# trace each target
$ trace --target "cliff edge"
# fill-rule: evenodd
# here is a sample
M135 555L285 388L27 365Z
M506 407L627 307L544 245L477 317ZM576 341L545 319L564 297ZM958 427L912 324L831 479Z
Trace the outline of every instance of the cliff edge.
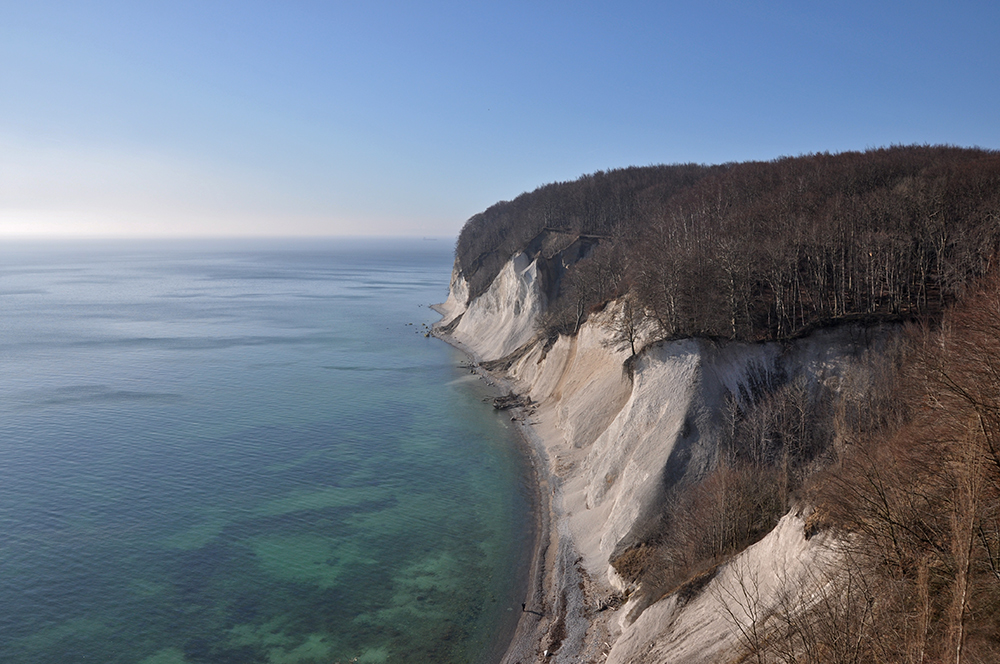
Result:
M539 282L539 260L518 253L481 295L466 302L469 290L457 268L436 334L464 349L534 406L515 414L535 448L544 479L548 510L548 533L543 535L543 570L527 603L543 615L526 614L526 625L505 661L726 662L747 647L755 620L779 603L806 593L833 571L838 547L828 534L806 538L806 506L790 505L775 527L748 548L723 558L680 587L663 590L646 581L623 577L613 564L654 540L682 490L704 481L721 462L735 411L749 409L767 381L777 378L808 392L835 390L870 344L870 338L854 327L822 332L794 341L750 344L690 338L655 342L640 336L641 350L635 355L615 338L613 323L623 304L615 301L591 315L575 334L546 339L536 333L546 299Z

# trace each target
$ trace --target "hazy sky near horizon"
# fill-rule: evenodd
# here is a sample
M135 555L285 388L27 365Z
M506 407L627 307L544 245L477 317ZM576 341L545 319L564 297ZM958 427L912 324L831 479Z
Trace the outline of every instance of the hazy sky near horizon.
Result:
M992 1L696 2L341 2L279 1L0 2L0 236L455 235L469 215L541 185L604 169L660 163L766 160L785 155L918 143L1000 148L1000 3Z

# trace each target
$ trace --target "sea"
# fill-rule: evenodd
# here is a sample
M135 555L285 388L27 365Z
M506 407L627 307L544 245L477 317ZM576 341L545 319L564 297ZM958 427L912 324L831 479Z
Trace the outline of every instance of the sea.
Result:
M496 661L521 612L532 520L530 479L508 418L485 401L489 395L456 350L426 333L438 316L428 305L445 300L453 258L453 241L440 239L320 240L6 242L0 246L0 662L16 664L309 664L403 662L447 664Z

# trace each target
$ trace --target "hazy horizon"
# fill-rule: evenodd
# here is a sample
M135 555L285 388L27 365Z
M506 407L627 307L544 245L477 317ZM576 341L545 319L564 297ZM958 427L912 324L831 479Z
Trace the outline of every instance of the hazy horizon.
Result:
M455 236L470 215L544 184L602 170L662 163L721 163L919 143L1000 149L1000 126L995 121L1000 73L1000 7L993 3L843 3L829 7L780 2L762 8L736 3L508 3L498 8L447 2L334 5L319 3L87 3L42 2L4 7L0 19L0 238L195 237Z

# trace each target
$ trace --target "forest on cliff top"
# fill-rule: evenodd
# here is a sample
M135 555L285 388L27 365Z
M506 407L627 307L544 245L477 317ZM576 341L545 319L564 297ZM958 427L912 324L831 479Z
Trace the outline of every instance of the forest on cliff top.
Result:
M729 605L748 662L854 662L1000 662L1000 265L1000 153L988 150L917 146L714 166L686 165L620 169L542 187L470 218L457 241L456 265L470 286L470 299L483 292L511 256L523 252L538 260L548 306L539 330L542 335L574 334L588 315L616 299L622 313L655 328L653 340L692 336L748 341L789 340L819 327L849 323L875 335L855 370L813 391L790 377L759 373L726 414L730 433L714 466L700 481L672 488L668 508L651 524L645 537L614 554L611 564L647 604L666 596L690 597L739 552L766 535L790 508L807 515L805 536L833 532L844 556L838 569L820 570L808 596L788 596L776 607L755 604L755 579L748 575Z
M635 308L656 320L664 338L695 335L748 340L788 338L820 325L846 320L901 320L938 312L973 280L989 271L1000 243L1000 152L952 147L913 146L709 166L691 164L626 168L587 175L575 181L550 184L495 205L469 219L456 242L457 265L469 284L471 298L482 293L510 257L525 250L551 260L546 287L550 308L545 323L548 332L573 332L590 311L629 292ZM558 251L573 241L584 241L586 250L559 257Z

